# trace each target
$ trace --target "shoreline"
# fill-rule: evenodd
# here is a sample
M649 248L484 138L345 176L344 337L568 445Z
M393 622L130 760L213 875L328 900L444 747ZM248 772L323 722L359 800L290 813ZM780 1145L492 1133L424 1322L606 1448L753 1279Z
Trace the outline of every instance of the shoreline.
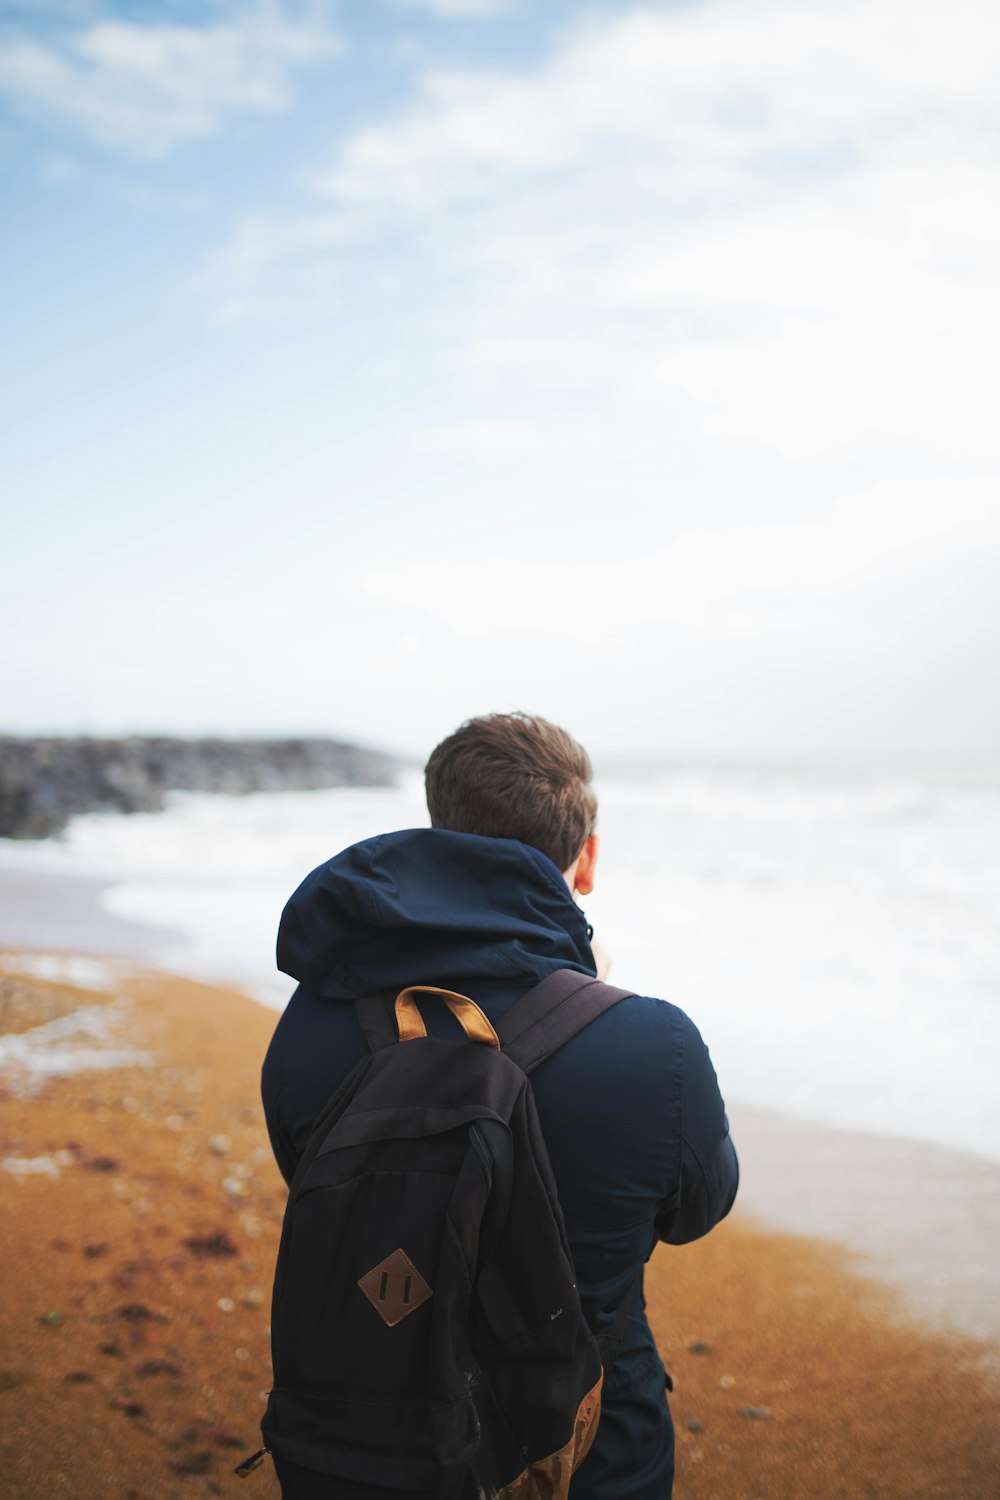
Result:
M735 1215L767 1230L783 1231L839 1244L859 1257L867 1275L898 1291L904 1306L936 1329L1000 1340L1000 1162L936 1144L808 1121L755 1106L730 1103L729 1114L742 1171ZM182 931L117 917L102 905L101 894L117 884L111 879L0 862L0 948L134 960L169 983L175 977L244 996L273 1023L281 1009L279 984L267 989L234 977L220 978L169 964L186 939Z
M119 882L113 878L75 872L70 874L39 864L37 868L15 862L7 851L0 848L0 948L25 950L36 947L56 952L134 958L155 964L155 951L185 938L180 929L123 918L111 913L100 900L103 892L114 889Z
M728 1111L742 1170L740 1191L734 1212L768 1232L781 1231L843 1247L864 1274L893 1292L902 1307L929 1328L1000 1342L1000 1163L933 1144L830 1127L754 1108L734 1106Z
M15 982L16 954L8 954L0 980L20 984L20 1020L42 1025L83 1005L108 1013L108 1047L150 1054L151 1063L69 1073L20 1094L6 1079L1 1088L0 1240L8 1298L0 1335L0 1455L11 1500L108 1495L130 1500L229 1494L234 1463L259 1445L256 1427L270 1380L267 1333L270 1284L285 1193L267 1143L258 1098L259 1063L276 1017L243 994L121 964L103 993L29 976ZM862 1274L856 1253L812 1238L763 1228L742 1210L695 1245L658 1248L645 1278L651 1321L675 1387L679 1495L688 1500L826 1500L858 1494L882 1500L984 1500L999 1493L1000 1438L995 1415L1000 1376L1000 1341L941 1333L914 1317L885 1286ZM268 1466L252 1477L254 1500L276 1500L277 1484Z

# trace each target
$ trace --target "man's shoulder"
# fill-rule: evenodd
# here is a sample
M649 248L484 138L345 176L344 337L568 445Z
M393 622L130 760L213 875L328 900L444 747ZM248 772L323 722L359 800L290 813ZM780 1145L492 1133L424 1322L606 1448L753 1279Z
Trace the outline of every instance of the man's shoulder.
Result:
M664 999L640 993L630 993L591 1022L555 1055L553 1061L562 1057L559 1073L568 1074L578 1071L587 1076L632 1080L636 1088L662 1087L672 1080L678 1084L693 1055L705 1050L697 1026L680 1006Z
M609 1028L640 1041L644 1038L651 1042L700 1040L700 1034L693 1020L679 1005L666 999L631 991L627 997L613 1006L600 1018Z

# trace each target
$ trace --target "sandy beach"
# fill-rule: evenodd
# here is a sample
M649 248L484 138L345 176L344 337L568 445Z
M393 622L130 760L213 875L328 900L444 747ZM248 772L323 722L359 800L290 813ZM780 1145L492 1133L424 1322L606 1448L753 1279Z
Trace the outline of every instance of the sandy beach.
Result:
M4 953L0 970L0 1231L5 1295L0 1354L0 1462L10 1500L159 1500L159 1498L237 1494L251 1500L278 1495L269 1464L243 1482L231 1475L235 1462L259 1445L257 1424L270 1381L267 1324L270 1283L285 1190L271 1159L257 1095L258 1066L276 1017L240 994L111 962L93 982L99 990L39 976L39 966ZM678 1436L677 1495L687 1500L977 1500L1000 1495L1000 1342L995 1307L983 1308L977 1337L974 1298L985 1284L923 1305L901 1263L898 1291L884 1265L874 1276L876 1249L764 1228L743 1206L710 1238L680 1250L662 1247L646 1275L651 1318L676 1394L672 1399ZM977 1191L985 1205L993 1167L973 1191L973 1213L963 1233L974 1233ZM760 1142L774 1123L753 1122ZM91 1065L74 1071L70 1054Z

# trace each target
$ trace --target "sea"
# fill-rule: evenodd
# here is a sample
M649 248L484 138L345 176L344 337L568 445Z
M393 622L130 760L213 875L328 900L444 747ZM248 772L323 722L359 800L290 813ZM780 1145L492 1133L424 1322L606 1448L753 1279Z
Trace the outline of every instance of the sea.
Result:
M611 957L613 982L677 1003L695 1020L710 1048L726 1100L808 1122L940 1145L999 1162L1000 1153L1000 765L880 766L652 765L606 768L598 777L601 847L597 884L584 909ZM282 905L307 872L350 844L379 832L426 824L420 775L407 770L394 787L226 797L177 793L159 815L80 815L59 838L32 843L0 841L0 873L90 879L106 912L152 932L145 958L170 971L238 984L260 1002L280 1010L294 985L274 968L274 940Z

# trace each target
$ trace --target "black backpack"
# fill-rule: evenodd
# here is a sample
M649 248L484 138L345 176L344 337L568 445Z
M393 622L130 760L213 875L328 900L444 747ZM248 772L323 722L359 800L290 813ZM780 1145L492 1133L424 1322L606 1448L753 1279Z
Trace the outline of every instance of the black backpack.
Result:
M600 1344L584 1321L558 1198L527 1075L579 1031L629 993L562 969L520 998L495 1027L468 997L422 985L356 1002L356 1014L372 1051L350 1072L319 1117L291 1184L276 1264L271 1327L274 1385L261 1426L266 1446L234 1471L244 1477L272 1451L287 1500L313 1494L382 1500L416 1496L456 1500L561 1500L597 1429L603 1371L614 1359L633 1285ZM438 994L464 1028L463 1042L428 1036L415 996Z

